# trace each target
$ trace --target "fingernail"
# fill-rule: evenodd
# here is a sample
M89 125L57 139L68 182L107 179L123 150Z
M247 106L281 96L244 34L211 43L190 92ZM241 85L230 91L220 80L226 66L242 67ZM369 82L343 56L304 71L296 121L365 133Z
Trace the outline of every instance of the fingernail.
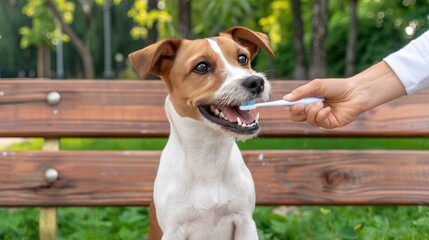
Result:
M292 94L290 93L286 95L282 98L285 100L290 100L292 98Z

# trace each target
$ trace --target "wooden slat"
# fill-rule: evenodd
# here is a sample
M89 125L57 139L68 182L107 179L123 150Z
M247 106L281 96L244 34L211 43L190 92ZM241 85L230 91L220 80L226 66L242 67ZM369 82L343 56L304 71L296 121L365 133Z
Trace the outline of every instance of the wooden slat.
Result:
M429 204L429 151L355 151L349 150L313 151L301 150L263 151L247 151L243 152L247 164L253 173L257 191L257 203L262 205L281 204L303 205L380 204ZM0 206L61 206L136 205L147 205L151 198L154 178L156 174L160 152L156 151L130 151L126 152L108 151L64 151L60 152L0 152ZM59 173L59 180L53 184L46 183L43 179L43 172L48 168L56 168Z
M70 81L34 80L7 81L0 81L0 112L2 116L0 123L0 136L12 137L23 136L27 137L36 136L43 137L90 136L168 136L169 128L164 112L163 105L166 94L161 81L98 81L74 80ZM47 94L52 91L58 91L61 95L60 104L53 106L48 105L45 100Z
M35 136L44 137L63 137L67 136L86 137L122 136L127 137L144 137L167 136L169 131L169 127L164 113L163 104L166 94L162 81L99 81L77 80L60 81L44 80L1 80L0 85L0 111L2 118L0 122L0 137L31 137ZM408 97L403 97L365 113L358 119L347 127L334 130L324 130L312 127L307 124L289 121L285 117L285 112L278 108L258 108L261 114L262 136L268 137L287 136L382 136L386 137L395 136L429 136L429 89ZM277 99L297 87L305 83L305 81L272 81L273 98ZM45 103L45 95L51 91L58 91L63 98L57 106L50 106Z

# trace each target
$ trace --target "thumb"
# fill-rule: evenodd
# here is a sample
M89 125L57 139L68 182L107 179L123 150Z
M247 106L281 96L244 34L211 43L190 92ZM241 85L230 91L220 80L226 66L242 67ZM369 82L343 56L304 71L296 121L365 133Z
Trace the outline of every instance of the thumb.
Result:
M315 86L314 81L312 81L310 82L297 88L290 93L284 96L283 99L287 101L294 101L302 98L311 97L317 96L317 95L319 88Z

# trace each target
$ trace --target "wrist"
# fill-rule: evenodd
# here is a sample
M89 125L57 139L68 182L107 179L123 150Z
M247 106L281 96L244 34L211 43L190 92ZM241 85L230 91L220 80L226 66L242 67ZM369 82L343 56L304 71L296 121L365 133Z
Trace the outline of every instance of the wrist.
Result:
M357 98L361 99L362 106L364 111L366 111L404 95L406 95L405 89L402 83L395 73L388 64L382 61L362 72L350 78L350 82L353 86L350 87L355 90L356 88Z

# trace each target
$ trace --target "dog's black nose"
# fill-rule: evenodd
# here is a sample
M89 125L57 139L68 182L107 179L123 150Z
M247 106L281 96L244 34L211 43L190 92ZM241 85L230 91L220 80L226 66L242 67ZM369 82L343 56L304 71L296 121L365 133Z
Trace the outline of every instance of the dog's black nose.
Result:
M256 76L249 76L251 77L247 77L242 84L249 92L255 95L257 95L261 94L264 89L264 79L260 77Z

